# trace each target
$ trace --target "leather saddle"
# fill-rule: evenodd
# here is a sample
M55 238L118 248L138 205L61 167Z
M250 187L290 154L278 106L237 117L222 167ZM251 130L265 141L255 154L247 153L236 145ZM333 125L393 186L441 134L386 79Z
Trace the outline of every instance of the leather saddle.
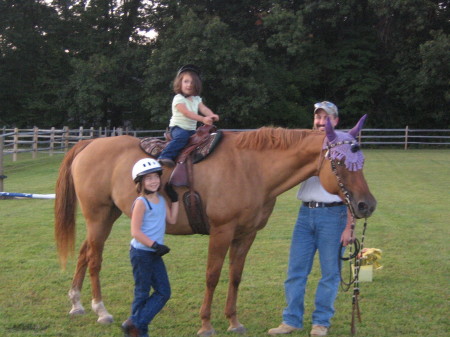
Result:
M204 160L207 156L211 154L219 143L222 137L222 131L218 130L214 125L203 125L198 128L195 134L191 136L187 145L180 153L176 159L176 165L169 180L169 183L175 186L184 186L189 187L193 184L190 178L189 180L189 170L192 169L192 165ZM145 138L140 141L140 146L143 151L152 157L157 158L170 140L170 134L166 131L165 136L166 140L162 140L158 138L152 137Z
M184 203L190 226L195 234L209 234L209 223L203 207L202 201L199 193L194 190L193 171L193 165L205 159L208 155L212 153L222 138L222 132L217 130L216 126L208 125L203 125L197 129L196 133L190 137L188 144L180 153L176 159L176 165L169 179L169 183L175 186L184 186L190 189L184 194L182 199ZM151 137L142 139L140 143L142 150L151 156L157 158L170 140L170 134L166 131L165 136L166 140Z

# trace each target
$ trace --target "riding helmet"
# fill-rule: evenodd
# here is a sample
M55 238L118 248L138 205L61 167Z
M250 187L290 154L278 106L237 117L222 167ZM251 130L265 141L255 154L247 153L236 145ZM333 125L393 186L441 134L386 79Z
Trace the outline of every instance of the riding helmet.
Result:
M178 70L177 75L177 77L184 72L189 71L191 71L198 75L200 78L201 76L201 72L200 68L192 64L188 64L183 66Z
M132 171L132 177L133 181L137 182L138 178L150 173L156 172L160 174L161 176L162 172L162 168L160 164L155 159L149 158L143 158L145 159L141 159L134 164Z

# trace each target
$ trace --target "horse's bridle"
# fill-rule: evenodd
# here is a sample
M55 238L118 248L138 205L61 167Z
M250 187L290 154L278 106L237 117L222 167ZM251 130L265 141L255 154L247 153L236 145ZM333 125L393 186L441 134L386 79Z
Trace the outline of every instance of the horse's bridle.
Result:
M341 287L344 291L348 291L353 283L352 307L351 334L356 335L355 318L356 314L360 323L361 321L361 317L359 308L358 297L360 293L359 286L359 274L361 258L360 252L361 252L364 246L365 233L367 226L367 218L365 218L362 234L361 241L355 238L353 245L349 247L350 255L347 259L342 256L342 252L343 244L340 245L338 253L338 264L340 273ZM331 158L330 150L335 147L340 145L349 144L353 153L360 149L358 144L353 141L340 141L330 144L328 141L325 147L326 151L324 158L330 160L332 170L336 177L339 186L345 198L345 203L350 211L352 217L351 228L351 237L354 237L355 223L355 213L351 201L351 196L343 183L341 178L338 173L337 169L337 165L342 165L342 161ZM349 277L349 281L345 282L342 276L341 269L342 271L342 260L346 261L348 260L350 264ZM354 264L354 275L352 278L352 272L351 265Z

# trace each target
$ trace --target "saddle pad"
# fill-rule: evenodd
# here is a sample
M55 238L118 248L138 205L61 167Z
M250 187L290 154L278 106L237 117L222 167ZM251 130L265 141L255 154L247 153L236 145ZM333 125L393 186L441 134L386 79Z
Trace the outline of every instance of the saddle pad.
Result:
M167 144L167 141L159 139L160 138L150 137L146 137L148 138L141 139L140 142L140 146L143 151L147 154L155 158L159 157L160 154Z
M218 132L212 133L203 141L197 145L195 149L191 153L192 159L194 164L199 162L206 158L209 154L213 152L215 148L219 143L222 138L223 133L219 130ZM141 149L146 153L154 158L158 158L163 149L167 146L168 142L154 137L148 137L140 140L140 145Z

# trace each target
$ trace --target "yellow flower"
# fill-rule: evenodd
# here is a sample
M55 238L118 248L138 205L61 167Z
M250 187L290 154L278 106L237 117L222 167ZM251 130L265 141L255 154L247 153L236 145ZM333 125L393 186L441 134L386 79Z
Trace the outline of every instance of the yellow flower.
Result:
M374 248L364 248L362 251L361 260L360 262L362 266L365 265L372 265L376 269L381 269L382 267L378 261L379 260L381 260L381 256L382 252L380 249Z

